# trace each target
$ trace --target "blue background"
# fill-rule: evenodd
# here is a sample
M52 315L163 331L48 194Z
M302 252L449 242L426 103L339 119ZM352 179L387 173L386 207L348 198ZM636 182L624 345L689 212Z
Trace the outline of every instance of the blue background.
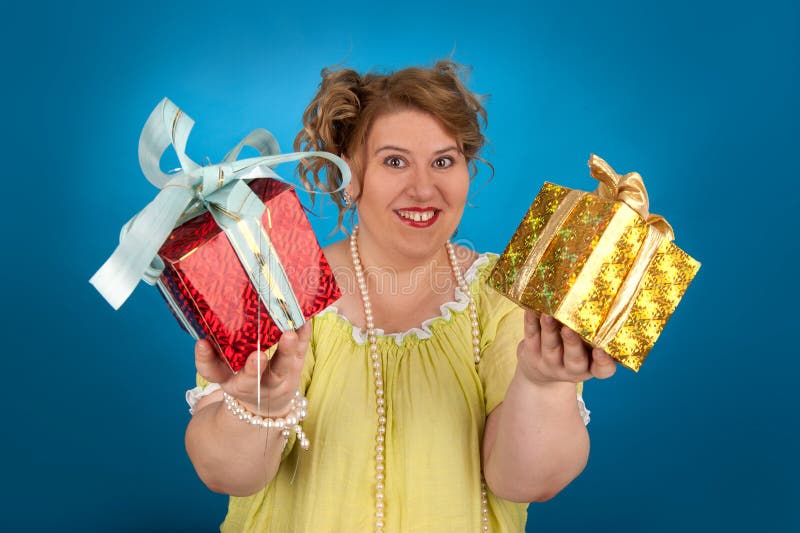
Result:
M266 126L288 150L324 66L342 63L360 70L428 64L449 54L474 68L470 86L490 96L487 156L497 173L487 186L485 168L459 233L481 250L501 251L544 179L583 189L594 188L585 165L591 151L603 156L619 171L639 170L646 179L653 211L665 215L676 229L677 243L704 265L639 375L623 369L610 381L587 383L585 398L593 411L591 460L584 474L550 502L531 506L528 531L800 531L795 386L797 370L797 270L798 43L800 11L794 2L702 2L679 0L661 4L639 2L538 4L402 2L383 9L372 3L170 3L34 5L12 8L0 23L3 60L3 157L5 204L2 323L4 382L1 521L6 531L212 531L224 516L226 499L208 491L196 477L183 449L183 432L189 417L182 394L194 381L192 342L179 328L154 289L142 284L119 312L114 312L86 281L113 250L120 226L156 194L137 167L137 140L146 116L167 95L197 121L187 149L192 159L217 161L249 130ZM331 218L313 222L323 240L333 226Z

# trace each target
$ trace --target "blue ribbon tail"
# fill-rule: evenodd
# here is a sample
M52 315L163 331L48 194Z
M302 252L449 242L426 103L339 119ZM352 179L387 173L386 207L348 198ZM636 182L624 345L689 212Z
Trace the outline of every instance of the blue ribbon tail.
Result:
M194 198L193 190L183 187L167 187L158 194L155 199L133 218L125 227L118 246L110 257L92 277L90 281L115 310L123 304L133 291L162 245L167 239L179 217Z

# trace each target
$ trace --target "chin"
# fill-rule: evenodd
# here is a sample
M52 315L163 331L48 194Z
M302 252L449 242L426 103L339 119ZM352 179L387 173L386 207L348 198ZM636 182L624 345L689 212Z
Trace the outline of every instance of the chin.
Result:
M403 250L404 255L411 257L417 257L421 259L427 259L444 247L446 242L450 239L455 231L455 227L451 228L445 224L439 225L428 228L422 229L405 228L403 226L395 235L394 243Z
M371 217L365 217L361 214L359 224L376 238L381 239L384 245L389 244L405 257L426 261L443 249L447 241L451 238L457 227L457 221L452 220L452 216L439 217L434 224L428 227L413 227L397 219L395 214L391 212L391 217L375 220Z

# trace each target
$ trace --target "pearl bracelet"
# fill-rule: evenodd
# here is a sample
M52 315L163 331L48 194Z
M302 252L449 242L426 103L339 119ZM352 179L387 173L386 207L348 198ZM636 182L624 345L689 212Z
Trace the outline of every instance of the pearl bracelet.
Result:
M287 416L278 418L263 417L250 411L235 398L227 393L223 392L224 401L227 409L241 420L252 425L268 428L275 428L280 430L286 444L293 430L296 435L302 449L309 450L310 442L303 430L300 423L306 416L307 399L297 390L290 403L290 411Z

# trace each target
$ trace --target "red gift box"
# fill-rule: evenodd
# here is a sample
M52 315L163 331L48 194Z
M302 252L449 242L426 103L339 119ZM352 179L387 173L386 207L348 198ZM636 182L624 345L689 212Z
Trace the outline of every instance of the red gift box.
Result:
M196 338L207 338L235 372L243 367L247 357L258 348L259 332L261 350L276 344L282 333L270 316L227 237L207 211L176 227L158 253L165 265L157 285L182 327ZM341 296L332 272L294 190L291 186L273 179L264 178L250 181L248 185L265 204L262 224L281 262L304 317L309 318L324 309Z

